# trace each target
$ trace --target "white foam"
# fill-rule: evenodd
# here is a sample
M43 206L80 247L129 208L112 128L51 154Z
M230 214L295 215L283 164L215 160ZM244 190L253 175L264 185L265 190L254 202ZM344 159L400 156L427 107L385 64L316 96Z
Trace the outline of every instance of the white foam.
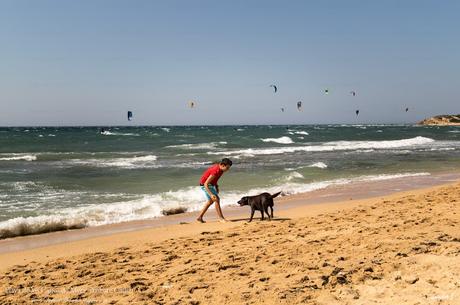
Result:
M223 145L228 143L224 141L222 141L220 142L200 143L188 144L172 145L166 146L166 148L170 148L187 149L193 150L194 149L200 150L205 149L213 149L217 147L219 145Z
M300 152L314 152L335 151L358 150L381 149L388 149L412 147L427 145L436 142L432 139L418 136L413 138L397 140L375 141L345 141L327 142L314 145L283 147L266 148L252 149L253 148L238 150L234 150L214 152L208 152L208 154L229 155L254 154L252 155L267 155Z
M40 186L36 183L32 181L17 181L15 182L10 183L12 187L15 191L23 192L28 191L32 189L36 189Z
M301 179L305 177L301 174L295 171L293 172L292 172L287 175L280 180L287 181L291 181L295 179Z
M282 136L284 137L276 138L262 138L261 140L264 142L273 142L281 144L291 144L295 142L290 138L286 136Z
M153 155L147 155L145 156L136 156L128 158L122 158L100 159L72 159L68 161L72 164L83 165L88 165L98 167L108 167L131 168L154 168L159 166L155 161L157 160L157 156Z
M322 162L318 162L314 163L308 166L309 167L314 167L324 169L328 167L327 164L326 164Z
M309 133L305 131L296 131L293 133L297 134L304 135L309 135Z
M241 153L243 154L235 155L231 158L237 159L246 158L250 158L255 157L255 155L250 153Z
M162 130L169 133L170 132L170 128L159 128Z
M434 148L423 150L424 151L452 151L456 150L456 148L450 147L443 147L439 148Z
M363 153L370 153L376 151L373 149L365 149L361 150L359 149L354 152Z
M136 220L148 219L162 216L162 210L179 207L186 207L188 211L198 211L205 200L201 191L198 187L189 187L175 191L171 191L153 195L145 195L136 199L127 201L61 209L53 211L51 215L45 215L29 217L20 217L8 220L0 223L0 230L15 230L26 225L31 231L39 231L40 226L48 226L51 224L69 226L81 225L86 226L97 226L107 224Z
M37 155L29 154L11 153L13 154L1 154L0 157L0 161L17 161L21 160L28 161L33 161L37 160ZM6 155L4 158L3 155Z
M100 135L113 136L140 136L139 134L133 133L122 133L106 131L104 131L100 133L102 134Z

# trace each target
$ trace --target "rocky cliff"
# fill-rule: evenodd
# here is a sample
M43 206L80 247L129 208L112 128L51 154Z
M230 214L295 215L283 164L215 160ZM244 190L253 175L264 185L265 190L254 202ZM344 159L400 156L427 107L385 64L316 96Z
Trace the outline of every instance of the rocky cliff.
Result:
M423 120L418 123L420 125L438 125L443 126L441 125L450 126L460 126L460 114L456 114L458 115L440 115L429 118Z

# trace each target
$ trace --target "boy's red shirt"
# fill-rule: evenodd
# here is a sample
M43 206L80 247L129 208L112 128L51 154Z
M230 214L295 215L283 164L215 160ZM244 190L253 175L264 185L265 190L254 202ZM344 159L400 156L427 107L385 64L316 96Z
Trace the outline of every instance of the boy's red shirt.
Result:
M211 176L212 174L213 178L210 182L210 184L215 185L217 185L217 182L221 176L222 176L223 172L220 168L219 164L215 164L207 169L203 174L200 180L200 185L204 184L209 177L210 176Z

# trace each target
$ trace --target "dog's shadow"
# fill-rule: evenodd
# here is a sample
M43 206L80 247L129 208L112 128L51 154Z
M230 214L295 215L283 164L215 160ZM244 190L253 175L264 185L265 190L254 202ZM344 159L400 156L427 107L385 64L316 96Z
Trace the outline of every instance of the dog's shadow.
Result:
M287 221L292 219L290 218L273 218L270 220L269 221L266 217L263 221L264 222L279 221ZM232 219L229 221L234 222L244 222L242 221L248 222L249 220L249 218L239 218L237 219ZM259 218L254 218L252 222L261 222L262 220Z

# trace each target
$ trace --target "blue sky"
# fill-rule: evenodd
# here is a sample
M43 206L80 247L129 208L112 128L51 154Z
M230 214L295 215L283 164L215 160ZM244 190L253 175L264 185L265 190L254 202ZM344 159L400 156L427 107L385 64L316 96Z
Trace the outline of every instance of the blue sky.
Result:
M459 20L460 2L456 1L224 1L82 1L59 0L51 1L0 0L0 125L101 125L264 124L363 123L395 123L414 122L433 115L447 113L460 113L458 90L460 86L460 24ZM126 122L126 110L134 111L134 122ZM196 100L197 106L194 110L187 107L188 100ZM302 113L295 109L296 101L303 101ZM269 84L276 84L280 90L274 94ZM352 89L358 93L354 98L349 94ZM361 112L357 119L354 113L358 107ZM330 90L329 96L322 93L326 87Z

